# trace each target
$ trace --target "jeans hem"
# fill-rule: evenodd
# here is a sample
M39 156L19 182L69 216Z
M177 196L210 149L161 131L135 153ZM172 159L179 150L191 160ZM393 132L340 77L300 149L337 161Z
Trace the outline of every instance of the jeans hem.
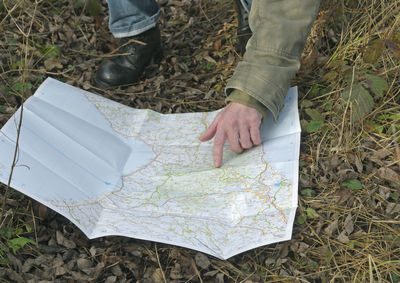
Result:
M149 18L141 22L137 23L133 25L117 27L118 28L111 28L110 26L110 30L112 34L115 38L121 38L135 36L140 34L150 29L155 27L157 25L157 21L160 15L161 15L161 11L159 10L158 12Z

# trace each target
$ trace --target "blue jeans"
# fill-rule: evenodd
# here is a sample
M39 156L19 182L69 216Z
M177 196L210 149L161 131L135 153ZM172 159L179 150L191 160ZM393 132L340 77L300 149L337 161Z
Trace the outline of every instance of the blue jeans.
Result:
M160 9L155 0L107 0L110 13L109 22L109 29L115 38L120 38L138 35L156 26L157 21L161 13ZM249 12L251 6L252 0L240 0L244 8Z

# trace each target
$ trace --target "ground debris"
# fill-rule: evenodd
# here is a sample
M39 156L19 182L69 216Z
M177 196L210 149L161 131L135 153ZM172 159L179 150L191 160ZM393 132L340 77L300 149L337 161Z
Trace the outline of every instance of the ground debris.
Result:
M13 232L11 238L26 237L38 243L20 249L14 254L8 247L9 240L0 227L0 278L6 282L132 282L144 283L165 282L328 282L395 282L399 277L399 237L400 153L398 134L399 93L398 72L399 23L395 21L397 1L325 1L311 31L302 59L303 65L293 84L299 84L299 104L318 112L324 120L320 130L313 133L303 131L300 160L299 212L303 208L302 224L295 220L292 240L251 250L224 261L199 252L173 246L120 237L108 237L89 240L72 223L53 211L41 209L27 197L15 192L7 196L7 213ZM0 1L0 126L4 125L11 115L48 75L52 77L135 108L147 108L164 113L179 113L216 110L224 106L226 97L224 88L241 58L234 49L236 38L236 16L231 0L159 0L162 14L159 22L164 48L162 64L149 66L139 82L125 87L102 91L93 86L92 79L102 59L118 49L119 41L111 36L107 28L108 17L106 0L100 0L101 13L94 18L82 10L75 10L71 1ZM376 109L359 123L350 124L344 113L342 90L352 85L367 86L366 75L383 78L391 87L374 98ZM351 190L341 184L348 179L358 179L363 185L361 190ZM306 123L310 118L302 107L299 114ZM26 36L34 11L36 11L31 34ZM28 88L22 92L22 78ZM21 226L24 234L15 233ZM377 61L365 64L364 59ZM334 80L324 82L330 75ZM353 110L349 105L347 114Z

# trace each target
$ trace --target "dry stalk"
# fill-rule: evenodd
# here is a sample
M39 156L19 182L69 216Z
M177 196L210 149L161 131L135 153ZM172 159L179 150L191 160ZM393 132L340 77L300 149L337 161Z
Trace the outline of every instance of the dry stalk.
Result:
M22 93L20 94L21 100L21 104L20 111L19 120L17 128L17 134L13 160L11 165L11 169L6 188L3 196L2 209L0 215L0 220L2 220L4 216L4 213L6 209L7 198L13 175L14 169L17 164L18 153L19 149L19 141L22 123L23 117L24 90L25 84L25 79L27 76L26 70L28 69L28 47L29 37L31 33L33 24L35 19L36 12L38 5L38 0L35 0L34 6L34 10L29 26L27 33L22 32L18 26L14 20L14 22L17 26L23 35L25 40L24 51L24 67L22 75ZM11 13L12 11L7 12L12 19ZM2 221L0 225L6 222Z

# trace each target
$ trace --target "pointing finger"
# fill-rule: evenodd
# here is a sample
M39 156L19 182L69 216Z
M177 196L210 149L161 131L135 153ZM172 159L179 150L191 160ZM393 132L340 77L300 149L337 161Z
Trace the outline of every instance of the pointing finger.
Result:
M217 134L216 132L215 137L213 147L213 152L214 166L216 167L220 167L222 164L223 152L223 148L226 138L226 136L224 132L222 131L217 131Z

